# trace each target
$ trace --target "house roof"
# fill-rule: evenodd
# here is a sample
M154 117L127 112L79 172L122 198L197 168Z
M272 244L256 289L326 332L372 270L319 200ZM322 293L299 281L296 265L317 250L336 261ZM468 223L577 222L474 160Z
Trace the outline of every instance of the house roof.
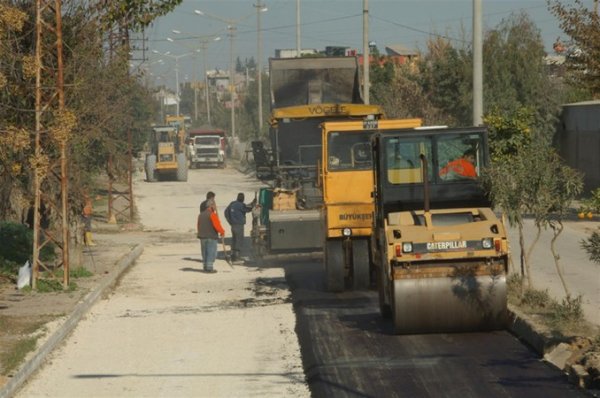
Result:
M584 101L572 103L563 104L562 106L589 106L600 105L600 100L587 100L589 101Z
M385 47L385 49L387 53L387 55L393 56L394 55L399 56L397 55L404 56L417 55L417 51L409 49L405 46L401 44L393 44Z

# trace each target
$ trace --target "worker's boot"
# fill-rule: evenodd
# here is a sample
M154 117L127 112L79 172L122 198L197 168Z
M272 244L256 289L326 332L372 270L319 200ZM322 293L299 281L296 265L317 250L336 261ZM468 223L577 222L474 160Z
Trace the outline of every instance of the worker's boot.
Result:
M90 232L85 232L84 237L84 244L87 246L94 246L97 245L93 242L92 237L92 233Z

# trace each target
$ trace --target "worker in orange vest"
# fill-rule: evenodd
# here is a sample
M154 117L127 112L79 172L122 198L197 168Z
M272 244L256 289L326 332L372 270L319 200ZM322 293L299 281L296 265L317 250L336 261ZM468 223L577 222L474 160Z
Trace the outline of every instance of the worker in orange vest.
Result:
M470 149L463 153L463 156L452 161L448 162L448 164L439 171L440 177L444 180L453 180L467 178L473 179L477 177L477 172L474 164L475 162L475 154L474 150Z
M87 246L96 246L92 239L92 231L91 233L92 225L92 216L93 208L92 201L86 193L84 196L84 205L82 213L82 217L84 225L84 244Z

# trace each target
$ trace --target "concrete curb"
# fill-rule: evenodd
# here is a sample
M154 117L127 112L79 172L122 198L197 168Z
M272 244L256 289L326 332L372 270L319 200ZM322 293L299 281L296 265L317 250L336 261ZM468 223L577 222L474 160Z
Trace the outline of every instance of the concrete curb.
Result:
M96 289L87 294L83 300L77 304L74 310L65 321L36 352L34 356L24 365L20 369L0 391L0 398L7 398L12 396L43 363L48 355L72 332L80 320L107 290L111 288L121 275L137 260L144 250L144 244L139 244L118 261L116 269L108 277L104 278Z
M535 329L537 327L515 309L509 307L510 323L508 327L509 332L528 345L543 358L544 361L564 373L570 383L579 387L595 396L598 391L590 389L590 376L586 370L580 365L568 363L576 351L568 344L566 344L542 331Z

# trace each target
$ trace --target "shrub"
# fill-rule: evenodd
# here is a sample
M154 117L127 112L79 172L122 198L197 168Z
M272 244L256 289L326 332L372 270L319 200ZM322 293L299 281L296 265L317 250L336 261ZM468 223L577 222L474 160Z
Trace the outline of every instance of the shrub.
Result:
M544 309L548 307L548 305L551 301L550 297L547 290L527 289L524 293L521 303L533 309Z
M598 231L594 231L589 238L581 241L581 247L586 250L589 255L590 260L600 264L600 234Z
M584 320L584 317L582 305L582 297L580 296L574 297L568 296L559 303L552 303L553 310L550 315L550 324L559 327L568 327L576 324Z
M0 258L10 262L14 262L19 266L23 265L27 260L31 258L33 247L33 231L26 226L22 224L11 222L0 222ZM46 245L41 249L40 257L44 262L54 258L54 247L51 243Z
M600 188L598 188L591 192L591 197L588 198L583 200L583 209L587 212L600 213Z

